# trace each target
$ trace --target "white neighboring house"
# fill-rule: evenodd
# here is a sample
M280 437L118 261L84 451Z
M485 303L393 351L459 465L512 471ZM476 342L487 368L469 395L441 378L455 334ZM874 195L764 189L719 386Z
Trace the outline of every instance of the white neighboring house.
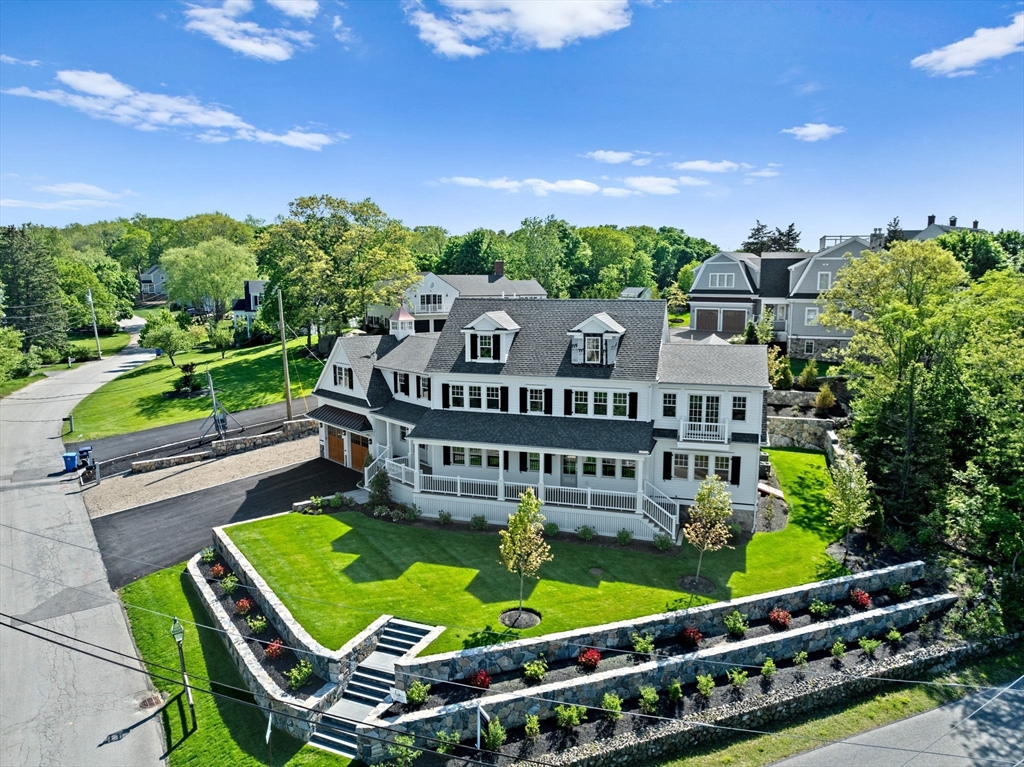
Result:
M239 329L239 325L244 322L247 337L251 336L251 327L263 302L264 293L268 280L246 280L244 284L244 296L235 301L232 307L233 319L236 333Z
M145 270L140 276L139 280L140 284L140 292L145 295L160 295L166 292L165 285L167 278L166 271L159 265L154 265Z
M419 281L408 289L403 305L397 309L371 305L366 314L367 327L389 329L389 320L398 320L398 314L404 309L403 320L412 320L415 333L440 332L443 328L448 314L455 299L461 297L528 298L547 298L547 291L535 280L511 280L504 276L504 261L495 261L492 275L438 275L431 272L421 272Z
M765 346L670 343L665 301L484 299L459 297L452 304L442 332L345 337L336 342L314 391L320 404L309 416L319 421L322 456L364 473L364 482L381 469L389 472L396 500L415 504L429 517L446 510L459 520L483 513L492 524L503 524L528 486L544 501L543 514L565 531L587 524L606 536L625 528L646 541L661 532L678 539L681 517L703 479L716 473L728 486L739 525L751 529L758 499L759 452L765 442L764 393L769 389Z

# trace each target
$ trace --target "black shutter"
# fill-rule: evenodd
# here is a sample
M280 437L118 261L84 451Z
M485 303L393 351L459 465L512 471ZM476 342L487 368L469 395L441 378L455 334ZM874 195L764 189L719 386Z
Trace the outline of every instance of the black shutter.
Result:
M524 452L519 452L519 469L522 474L528 471L528 453Z
M528 413L528 395L526 387L520 387L520 413Z
M564 392L564 403L563 407L565 416L571 416L573 411L573 391L567 388Z
M629 392L628 418L636 420L638 416L638 392Z
M492 337L492 357L495 361L500 360L501 353L500 350L500 346L501 336L498 334L494 334Z
M547 415L553 415L553 390L549 388L544 390L544 413Z
M740 478L741 458L738 456L732 456L730 484L738 486L740 483Z
M345 371L345 378L347 385L348 389L354 389L354 376L353 372L351 368L347 368Z
M421 399L422 395L422 387L421 376L416 375L416 397Z
M333 382L335 386L339 386L339 369L337 366L333 366Z
M505 450L507 451L503 451L503 468L505 472L509 471L509 451Z
M398 372L393 371L393 391L397 394L399 391L399 381Z
M447 410L450 406L450 388L449 384L445 383L442 386L442 408Z
M470 334L470 359L474 360L478 358L478 340L476 334Z
M443 465L450 465L451 461L451 450L450 446L446 445L443 448Z
M673 454L667 450L663 455L663 480L667 481L672 479L673 465Z
M409 389L409 375L404 373L401 379L402 383L402 390L404 395L408 396L410 392Z
M508 412L509 408L509 388L505 385L500 388L500 408L501 412Z
M553 474L553 456L550 454L544 454L544 474Z

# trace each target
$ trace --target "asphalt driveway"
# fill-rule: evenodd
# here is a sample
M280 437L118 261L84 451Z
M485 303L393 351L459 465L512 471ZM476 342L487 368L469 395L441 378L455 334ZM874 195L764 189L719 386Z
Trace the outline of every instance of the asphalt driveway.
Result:
M361 474L321 458L309 461L94 519L92 524L112 588L118 588L160 569L180 563L211 543L211 527L249 520L290 510L292 503L316 495L325 495L354 489Z

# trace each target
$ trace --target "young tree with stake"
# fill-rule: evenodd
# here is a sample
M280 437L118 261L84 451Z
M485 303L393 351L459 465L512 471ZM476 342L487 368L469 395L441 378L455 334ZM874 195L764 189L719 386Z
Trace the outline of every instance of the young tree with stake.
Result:
M731 535L725 521L732 515L731 497L722 480L716 475L712 475L702 482L696 494L694 502L689 511L690 521L682 528L685 539L699 551L699 556L695 582L699 577L703 556L706 551L717 551L727 546Z
M540 513L541 504L534 494L532 488L528 488L520 497L520 502L516 512L508 516L508 529L500 531L500 539L499 549L502 561L510 572L519 576L520 583L519 606L516 623L522 615L524 582L527 577L536 578L541 565L553 559L549 546L543 537L543 525L545 518Z
M830 471L832 478L832 485L827 492L827 499L831 506L828 518L830 524L843 530L844 552L844 563L848 552L848 535L855 528L864 525L873 513L870 501L870 495L872 484L867 478L863 466L855 462L852 456L848 453L837 457Z

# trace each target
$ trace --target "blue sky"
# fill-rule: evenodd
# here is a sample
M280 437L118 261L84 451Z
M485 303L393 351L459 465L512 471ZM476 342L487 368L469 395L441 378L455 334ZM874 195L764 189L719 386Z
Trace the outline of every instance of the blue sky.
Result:
M408 225L438 224L457 234L478 226L511 230L526 216L556 215L578 225L605 223L677 226L729 248L738 245L756 219L783 227L794 220L811 249L822 234L864 233L898 215L908 228L922 227L928 213L994 228L1024 228L1024 4L1018 2L780 3L480 2L337 2L333 0L232 0L216 2L5 2L0 41L0 218L4 224L28 221L54 225L134 214L175 217L213 210L272 219L299 195L325 193L352 199L371 198Z

